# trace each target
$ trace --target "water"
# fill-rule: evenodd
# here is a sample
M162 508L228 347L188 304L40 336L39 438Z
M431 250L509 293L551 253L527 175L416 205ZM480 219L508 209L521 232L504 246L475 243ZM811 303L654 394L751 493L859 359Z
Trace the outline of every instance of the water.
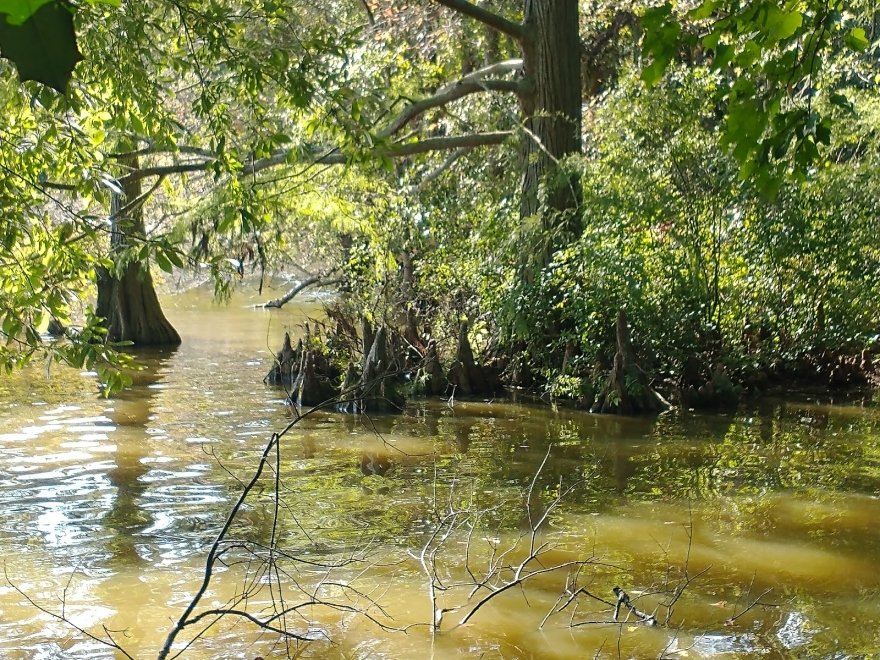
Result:
M880 498L880 412L869 406L769 402L728 415L671 414L654 421L602 417L530 403L457 401L452 409L440 399L415 403L401 416L368 420L320 412L301 421L281 439L279 521L273 520L274 457L230 531L231 543L198 611L231 604L263 618L316 597L321 603L289 611L286 626L315 641L292 646L234 616L181 633L186 658L353 657L659 657L860 657L880 651ZM124 657L82 631L107 641L107 632L135 658L152 658L202 582L206 554L272 434L290 421L281 393L261 384L284 330L319 312L314 303L271 312L249 309L243 295L228 306L213 305L207 292L193 291L163 299L169 317L185 339L178 351L140 355L146 366L132 389L109 401L98 396L94 376L55 366L48 381L41 367L0 380L0 554L6 577L0 579L0 656L11 658L67 658ZM528 556L529 528L565 492L535 540L548 548L525 572L586 559L574 584L573 570L547 571L490 600L460 627L474 582L493 558L510 549L500 566L516 565ZM625 589L639 610L655 613L666 626L611 621L614 585ZM432 606L420 558L435 551L438 607L461 608L444 614L440 634L431 634ZM273 555L277 572L266 572L264 562L273 538L286 555ZM584 591L541 626L544 617L566 602L565 587ZM498 589L512 574L501 570L493 582ZM470 601L471 607L489 592L483 587ZM663 605L680 593L670 614Z

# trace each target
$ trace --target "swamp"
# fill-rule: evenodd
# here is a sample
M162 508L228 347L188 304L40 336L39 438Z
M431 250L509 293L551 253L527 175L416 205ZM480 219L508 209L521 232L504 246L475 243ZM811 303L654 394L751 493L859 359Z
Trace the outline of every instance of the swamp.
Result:
M851 657L869 654L880 645L880 532L875 522L880 514L880 410L851 401L766 399L723 414L677 411L654 419L619 417L508 399L454 402L437 397L409 402L404 413L369 418L322 411L304 418L282 441L280 548L307 561L332 562L361 553L364 561L332 570L331 581L355 587L375 600L387 615L388 631L350 612L321 607L289 618L289 629L318 637L296 651L304 657L583 657L585 653L629 657ZM25 372L1 384L3 555L7 583L0 592L0 649L8 658L113 658L114 652L38 609L46 608L97 634L106 626L133 657L152 657L203 578L206 553L272 433L287 422L283 392L260 383L273 355L265 340L320 309L315 303L294 306L284 314L249 309L238 296L227 308L212 304L210 292L196 290L165 298L167 312L185 340L178 350L139 353L144 366L131 388L109 400L95 395L94 378L66 368L51 379ZM567 586L569 569L548 574L494 599L466 625L432 635L427 579L417 559L449 502L483 512L473 536L460 529L436 555L443 581L466 581L461 570L468 538L472 565L484 568L489 547L510 547L530 528L523 495L546 457L531 497L535 515L566 490L541 539L554 547L541 564L591 558L581 572L582 586L609 602L618 584L646 611L668 602L686 574L693 579L678 599L667 627L612 622L612 607L586 598L541 624ZM323 568L285 565L276 594L256 558L226 566L213 579L204 607L230 606L248 589L247 609L263 615L282 591L292 600L324 576ZM285 657L289 650L277 636L241 621L221 620L184 654L196 658ZM268 545L274 520L271 475L243 508L233 539ZM449 606L466 602L466 589L450 594Z
M251 0L3 0L0 7L0 653L5 658L711 658L864 658L880 654L880 106L880 7L875 0Z

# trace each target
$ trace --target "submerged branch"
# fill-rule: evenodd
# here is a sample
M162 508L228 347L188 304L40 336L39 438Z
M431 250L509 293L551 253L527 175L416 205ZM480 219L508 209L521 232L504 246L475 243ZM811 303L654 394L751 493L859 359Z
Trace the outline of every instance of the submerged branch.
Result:
M771 603L762 603L761 599L773 590L771 588L767 588L742 611L729 618L725 622L725 626L733 626L738 619L757 606L770 607L776 607L776 605Z
M632 604L629 596L624 590L617 586L612 589L617 598L613 615L613 620L618 623L621 609L624 607L629 611L628 612L636 617L643 623L649 626L657 626L657 620L655 616L642 611L638 609Z
M323 274L313 275L301 281L282 296L276 299L268 301L262 305L257 305L257 307L270 308L280 308L291 300L298 294L305 289L312 286L328 286L341 283L342 278L329 278L329 274Z
M297 417L280 433L273 433L269 441L264 448L257 467L251 479L245 487L228 515L223 527L217 536L208 553L202 584L183 613L167 636L164 644L158 655L158 660L165 660L168 656L175 641L180 632L186 627L193 624L197 619L189 619L191 615L207 591L213 575L215 561L225 538L252 489L256 486L268 462L269 457L275 445L285 433L295 425L302 417Z

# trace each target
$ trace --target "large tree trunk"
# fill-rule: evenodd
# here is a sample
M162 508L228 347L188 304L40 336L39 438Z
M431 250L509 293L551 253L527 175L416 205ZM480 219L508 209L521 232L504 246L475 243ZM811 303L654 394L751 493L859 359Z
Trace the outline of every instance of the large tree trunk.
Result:
M166 318L159 303L147 263L132 261L125 266L120 277L101 267L97 272L98 294L96 308L96 315L105 319L109 341L129 341L138 346L153 345L177 346L181 343L180 336ZM111 240L111 250L115 259L131 238L144 238L145 234L142 205L138 204L123 214L119 212L142 195L140 180L124 182L123 194L113 193L111 204L112 229ZM137 156L123 159L122 164L135 170L138 166Z
M582 108L578 0L525 0L525 35L522 42L524 76L532 86L520 99L524 120L522 197L520 214L523 221L540 215L543 240L537 251L530 254L531 265L541 267L547 264L553 251L580 231L581 225L578 203L580 195L577 178L559 170L559 160L581 150L581 124Z

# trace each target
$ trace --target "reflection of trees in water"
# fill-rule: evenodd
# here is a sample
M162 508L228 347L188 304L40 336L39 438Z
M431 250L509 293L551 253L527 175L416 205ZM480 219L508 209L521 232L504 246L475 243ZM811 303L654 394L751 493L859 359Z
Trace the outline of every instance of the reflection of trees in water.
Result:
M416 421L417 433L455 444L459 463L448 467L476 477L479 489L501 491L507 486L526 483L542 459L548 445L553 444L552 455L536 487L549 493L560 483L584 482L569 498L572 503L601 500L613 495L640 498L713 498L725 494L747 494L803 487L806 482L834 488L847 487L866 492L877 483L855 464L860 457L877 466L880 450L877 442L839 442L833 433L853 432L843 424L855 421L838 417L834 409L815 407L803 410L767 401L758 407L727 414L704 414L680 412L651 420L588 415L581 412L540 408L512 411L510 407L496 406L427 409ZM412 420L397 418L382 423L413 424ZM445 480L455 475L440 474Z
M116 492L109 511L103 519L103 525L114 534L108 545L114 560L129 563L137 563L141 558L137 551L137 535L155 523L152 514L141 506L141 498L147 487L143 477L151 470L144 460L147 456L148 438L147 429L153 412L152 405L157 390L149 386L162 382L160 373L170 357L168 352L139 354L136 359L144 365L144 369L133 374L132 387L114 396L109 417L117 425L115 467L108 471L107 475Z
M813 488L871 493L876 492L877 478L866 475L862 467L872 461L880 467L880 443L871 441L872 434L863 421L871 416L849 417L845 412L826 407L785 404L768 400L729 414L678 413L659 418L650 436L622 435L609 446L609 467L615 478L616 491L649 497L679 497L712 498L722 495L758 495L762 493Z

